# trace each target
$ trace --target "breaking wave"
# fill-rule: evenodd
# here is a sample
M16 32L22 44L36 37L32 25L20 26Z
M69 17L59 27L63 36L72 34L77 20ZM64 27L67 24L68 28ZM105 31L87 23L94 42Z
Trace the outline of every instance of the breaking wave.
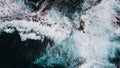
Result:
M41 6L38 6L38 9L34 11L35 5L31 2L30 4L34 5L34 6L24 4L24 0L0 0L0 32L12 33L16 31L18 31L19 34L22 41L26 41L27 39L31 39L44 41L45 37L49 38L54 41L54 44L52 44L48 43L42 56L36 57L34 61L31 63L37 64L39 68L120 68L120 15L120 1L118 0L84 0L83 2L79 2L79 0L75 0L75 6L74 5L74 4L70 7L72 3L70 3L66 1L67 5L63 5L63 4L62 0L60 2L56 0L52 3L47 2L47 0L43 1L40 2ZM81 20L84 21L85 25L83 30L79 30L80 23ZM47 7L48 8L44 7L47 5L52 7L51 8ZM53 4L51 5L48 4Z

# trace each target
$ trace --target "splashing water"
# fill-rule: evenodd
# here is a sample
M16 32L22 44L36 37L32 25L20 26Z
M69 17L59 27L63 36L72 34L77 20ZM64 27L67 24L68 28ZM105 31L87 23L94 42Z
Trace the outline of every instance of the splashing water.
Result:
M17 5L18 8L17 9L12 7L12 9L7 6L11 4L10 2L16 0L10 0L12 1L4 0L8 3L6 4L4 9L0 4L0 11L2 10L6 10L2 12L0 12L1 17L5 17L5 15L11 16L13 19L7 21L1 18L0 26L0 30L1 32L4 31L10 33L14 32L14 29L7 27L15 27L17 31L18 31L20 35L22 40L24 41L27 39L38 39L43 40L42 36L45 36L50 38L54 40L55 42L54 46L51 47L48 43L48 45L46 48L45 52L42 57L38 57L34 63L34 64L38 64L40 66L48 68L47 66L52 67L54 68L54 64L58 64L62 65L66 68L119 68L120 66L120 53L119 55L120 49L120 27L114 26L113 22L116 21L115 17L119 16L120 8L120 1L114 0L103 0L98 4L96 5L89 3L89 1L85 0L80 14L76 12L72 15L74 16L76 14L77 16L72 20L71 20L67 17L63 15L58 11L53 8L52 8L49 10L48 10L46 15L42 16L39 11L35 13L36 12L30 12L24 4L23 6ZM84 28L85 33L82 32L77 29L80 21L81 20L83 20L85 23L85 30ZM32 18L30 17L35 15L38 15L38 18L41 18L41 20L37 22L33 22ZM17 20L15 19L15 15L19 14L20 13L22 17L21 20ZM46 24L44 25L39 23L42 21L44 23ZM51 24L51 27L47 26L47 24ZM23 3L18 1L17 3L21 4ZM26 16L31 16L27 19ZM88 9L87 10L88 7L92 7ZM16 3L13 4L14 5L15 4L16 7ZM93 1L96 2L97 0ZM28 21L29 18L30 21ZM33 30L32 31L32 32L29 31ZM79 19L77 18L80 18L80 20Z

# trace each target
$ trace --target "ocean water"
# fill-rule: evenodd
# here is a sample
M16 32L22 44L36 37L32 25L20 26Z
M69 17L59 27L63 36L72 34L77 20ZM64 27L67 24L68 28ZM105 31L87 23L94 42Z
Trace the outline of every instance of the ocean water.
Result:
M27 68L120 68L120 25L119 27L120 21L120 1L118 0L84 0L83 2L69 0L65 2L61 0L60 2L56 0L52 2L50 2L51 5L47 4L49 3L45 1L40 1L41 6L43 7L36 6L37 4L36 3L31 1L26 4L30 4L29 5L25 5L24 0L0 0L0 33L1 39L5 39L9 38L8 42L9 41L10 41L9 35L5 34L4 33L4 32L10 34L10 38L11 37L16 39L13 39L18 41L12 41L12 43L10 46L14 45L13 52L17 48L17 49L16 53L12 53L12 51L7 55L3 55L5 51L6 53L7 47L3 51L3 53L1 49L1 55L10 57L8 56L12 54L14 55L9 58L10 59L12 58L12 60L2 60L5 63L1 64L1 68L3 64L3 68L11 68L22 68L20 67ZM80 20L84 21L85 25L84 27L84 31L80 30L78 30L80 24ZM51 8L47 7L46 11L42 12L42 10L46 5L51 6ZM13 58L13 56L17 56L16 55L20 57L17 61L18 57L16 62ZM53 40L55 44L50 44L49 40ZM17 30L17 36L13 35ZM7 58L1 57L0 56L0 61L1 59L5 59ZM8 62L13 60L13 63ZM20 38L14 38L18 36ZM5 67L5 65L9 65L7 66ZM73 5L75 4L76 6ZM35 9L38 8L37 10ZM13 43L16 42L15 44ZM6 46L8 45L7 43ZM19 62L18 64L16 63Z

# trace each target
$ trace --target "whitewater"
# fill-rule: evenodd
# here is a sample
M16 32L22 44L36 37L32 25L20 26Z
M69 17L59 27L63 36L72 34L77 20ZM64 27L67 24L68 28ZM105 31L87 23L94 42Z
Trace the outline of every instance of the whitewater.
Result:
M54 7L47 11L46 14L42 15L43 14L40 10L36 12L32 12L24 5L22 0L0 0L0 34L3 32L9 33L13 33L16 29L19 33L20 37L22 41L24 41L28 39L32 39L44 41L44 38L47 37L53 40L54 40L54 44L52 47L48 44L43 55L37 58L36 59L33 63L36 64L46 66L51 66L52 68L52 64L61 64L65 66L67 68L120 68L120 25L119 27L120 22L117 24L112 22L114 22L119 21L115 18L120 16L120 1L118 0L102 0L99 4L95 5L90 5L89 0L85 0L83 4L82 9L80 13L75 12L73 16L73 20L71 20L66 16L61 13L57 10ZM80 20L83 20L85 23L85 30L84 28L85 34L83 31L79 31L77 28L79 27ZM35 20L34 22L34 18L35 16ZM97 0L92 0L95 1Z

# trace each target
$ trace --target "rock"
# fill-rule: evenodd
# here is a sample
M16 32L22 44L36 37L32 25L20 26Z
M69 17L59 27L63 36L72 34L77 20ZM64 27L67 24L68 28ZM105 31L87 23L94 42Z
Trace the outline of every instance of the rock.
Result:
M85 23L82 19L79 24L79 26L78 30L83 31L83 33L85 33L84 29L85 27Z

